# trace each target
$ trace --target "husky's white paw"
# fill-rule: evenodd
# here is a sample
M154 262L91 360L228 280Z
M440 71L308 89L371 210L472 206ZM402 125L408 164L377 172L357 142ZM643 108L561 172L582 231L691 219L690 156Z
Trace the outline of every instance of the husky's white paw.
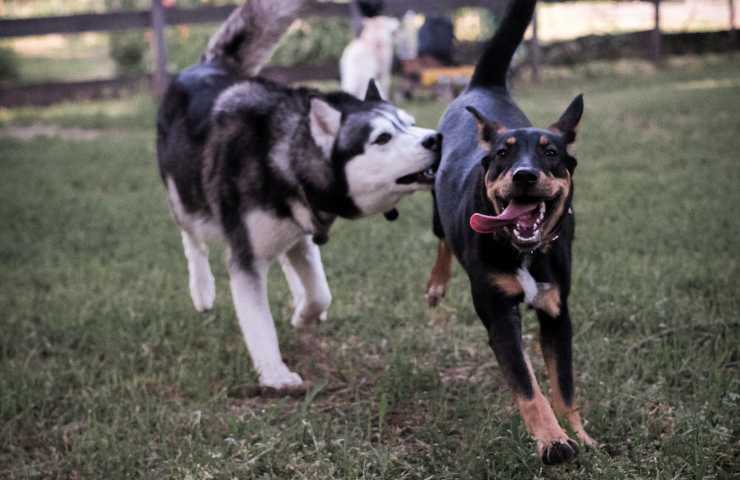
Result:
M303 380L300 375L289 370L284 364L280 364L260 369L259 382L262 387L265 387L278 390L287 389L295 389L303 387Z
M301 328L315 323L324 322L329 318L328 310L321 305L313 303L315 304L301 305L293 311L293 316L290 320L290 324L297 328Z
M203 312L212 309L215 301L215 280L211 272L200 272L200 274L191 276L189 284L191 296L195 309L199 312Z
M314 323L323 322L328 319L328 309L331 299L329 298L321 301L303 302L295 308L291 321L291 325L296 328L300 328Z

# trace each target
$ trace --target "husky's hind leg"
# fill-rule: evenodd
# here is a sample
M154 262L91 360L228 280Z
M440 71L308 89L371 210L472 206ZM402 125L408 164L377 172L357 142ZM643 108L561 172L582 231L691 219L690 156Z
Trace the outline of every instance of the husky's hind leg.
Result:
M194 233L198 232L197 224L192 216L188 214L183 204L176 185L172 178L167 178L166 182L168 194L168 201L171 213L180 228L185 256L186 256L189 275L189 285L191 296L195 309L200 312L210 310L213 306L215 298L215 283L208 260L208 250L206 244Z
M197 311L202 312L212 309L215 301L215 281L208 260L208 251L207 247L204 243L199 241L186 231L181 230L183 245L188 267L189 277L189 288L194 307Z

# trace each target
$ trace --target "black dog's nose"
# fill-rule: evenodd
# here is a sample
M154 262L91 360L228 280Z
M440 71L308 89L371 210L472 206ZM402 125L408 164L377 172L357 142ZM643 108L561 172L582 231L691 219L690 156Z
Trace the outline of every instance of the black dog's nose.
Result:
M520 186L529 186L534 185L537 181L538 176L538 172L531 168L519 168L514 172L513 177L513 182Z
M426 137L422 142L422 146L427 149L436 152L440 151L442 139L442 135L438 133L432 134Z

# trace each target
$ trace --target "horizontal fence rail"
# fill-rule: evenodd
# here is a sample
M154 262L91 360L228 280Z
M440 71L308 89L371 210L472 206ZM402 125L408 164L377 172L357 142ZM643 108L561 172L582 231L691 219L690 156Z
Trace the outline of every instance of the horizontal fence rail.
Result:
M12 86L5 88L0 88L0 107L10 108L26 106L47 106L62 102L95 100L99 99L119 97L130 92L140 91L150 86L152 82L149 75L128 77L128 76L111 79L94 80L70 82L54 82L32 85Z
M77 14L77 15L0 20L0 38L6 38L55 34L71 34L89 32L101 32L151 28L151 10L140 10L138 11L122 11L94 14ZM440 13L462 7L487 7L494 2L483 0L418 0L398 1L388 2L385 11L387 15L400 16L408 10L416 10L431 14ZM167 25L173 25L222 22L238 4L218 6L209 6L187 9L173 7L164 9L165 21ZM303 15L325 17L350 16L349 3L321 2L310 2L303 8Z

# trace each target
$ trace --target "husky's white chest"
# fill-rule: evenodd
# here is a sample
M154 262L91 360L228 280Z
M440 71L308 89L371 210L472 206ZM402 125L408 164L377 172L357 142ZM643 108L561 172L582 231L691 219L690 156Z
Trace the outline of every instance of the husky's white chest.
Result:
M280 218L269 212L261 209L250 210L245 216L244 221L249 239L251 252L255 258L266 259L273 259L288 249L307 233L296 222L292 217Z

